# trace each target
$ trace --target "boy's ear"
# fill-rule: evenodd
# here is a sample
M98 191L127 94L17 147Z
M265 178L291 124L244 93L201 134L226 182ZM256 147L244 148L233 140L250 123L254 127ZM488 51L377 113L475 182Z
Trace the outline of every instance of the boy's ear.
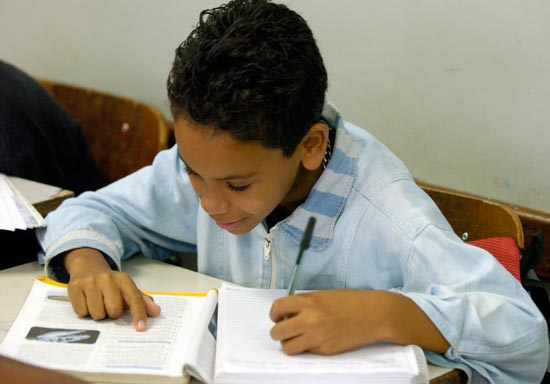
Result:
M326 149L327 143L328 143L329 129L327 125L322 123L315 123L310 128L302 140L300 144L302 151L302 165L308 170L312 171L318 169L322 164Z

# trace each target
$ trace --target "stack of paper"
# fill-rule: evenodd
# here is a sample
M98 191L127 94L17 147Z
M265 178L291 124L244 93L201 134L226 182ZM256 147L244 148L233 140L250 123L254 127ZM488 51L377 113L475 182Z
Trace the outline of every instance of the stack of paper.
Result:
M46 225L44 219L40 214L18 190L10 181L6 175L0 173L0 230L7 230L14 231L18 229L24 230L30 228L42 227Z

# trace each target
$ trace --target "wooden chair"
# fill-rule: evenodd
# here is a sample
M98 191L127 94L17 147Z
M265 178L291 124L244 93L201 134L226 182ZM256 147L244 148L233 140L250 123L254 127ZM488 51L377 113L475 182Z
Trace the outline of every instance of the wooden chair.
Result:
M471 241L473 245L479 246L487 250L495 256L522 284L550 324L550 303L547 289L544 285L532 271L522 269L519 250L513 243L515 242L519 248L525 248L523 226L519 216L513 208L502 203L489 200L470 194L459 192L417 181L418 185L427 192L438 206L451 225L454 231L465 240ZM466 378L462 371L455 369L437 380L429 383L443 384L456 380L465 383ZM549 382L550 362L543 382Z
M483 239L491 237L501 236L512 237L520 248L524 248L524 235L521 222L518 216L513 209L505 205L470 194L458 192L424 183L416 182L434 201L447 219L457 235L468 241Z
M520 220L516 213L511 208L480 197L443 188L417 181L418 185L431 197L447 219L456 234L466 241L475 241L500 236L510 237L515 240L518 246L523 247L523 232ZM462 370L455 369L431 381L430 384L467 383L466 375ZM519 263L517 259L515 263L519 274ZM507 261L500 260L506 267Z
M81 87L39 79L40 83L79 124L90 148L91 154L105 180L110 183L123 177L151 163L156 154L167 147L169 127L161 112L155 107L136 101Z

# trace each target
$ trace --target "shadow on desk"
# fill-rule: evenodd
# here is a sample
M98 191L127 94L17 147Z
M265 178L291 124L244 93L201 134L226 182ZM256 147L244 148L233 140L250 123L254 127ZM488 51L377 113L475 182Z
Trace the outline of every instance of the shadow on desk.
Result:
M197 254L193 252L189 252L187 253L178 253L169 257L165 262L172 265L188 269L196 272L198 271L197 260Z

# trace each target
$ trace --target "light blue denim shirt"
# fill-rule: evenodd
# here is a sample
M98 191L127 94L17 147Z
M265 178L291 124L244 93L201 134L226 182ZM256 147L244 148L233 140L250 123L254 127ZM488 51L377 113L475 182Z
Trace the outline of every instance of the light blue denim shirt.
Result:
M153 164L94 193L89 192L68 201L47 217L47 228L37 233L45 252L46 273L51 277L66 281L66 272L52 261L57 254L78 247L93 247L103 252L114 268L121 268L121 261L136 253L162 260L175 251L197 251L199 272L250 287L286 288L306 223L311 215L317 219L311 246L304 254L298 289L356 288L394 291L410 297L429 317L452 346L444 355L426 351L428 360L437 365L460 368L468 374L471 383L539 383L546 367L548 358L548 338L545 320L521 285L489 254L478 248L466 244L456 235L430 198L418 187L402 162L368 132L344 121L331 105L327 103L323 116L337 131L332 158L305 202L287 218L268 230L261 224L245 235L236 236L218 227L202 209L175 147L160 153Z

